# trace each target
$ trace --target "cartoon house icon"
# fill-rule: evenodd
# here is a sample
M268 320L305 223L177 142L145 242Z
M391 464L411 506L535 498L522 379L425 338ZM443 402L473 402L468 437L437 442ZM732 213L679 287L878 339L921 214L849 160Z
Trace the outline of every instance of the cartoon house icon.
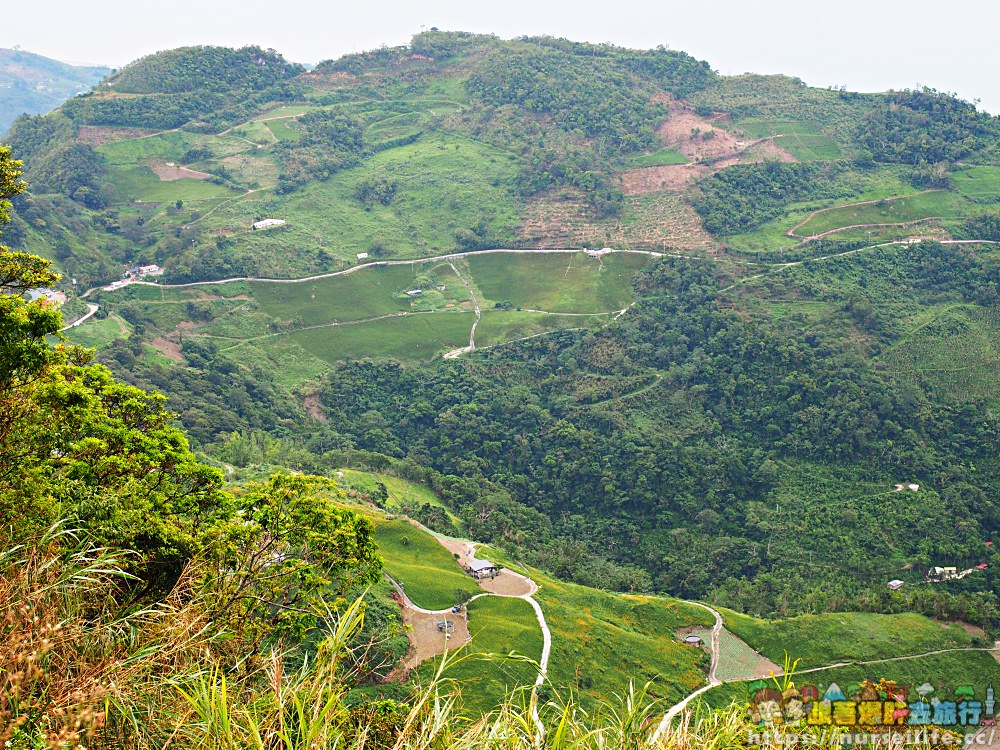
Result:
M828 702L841 701L846 700L846 696L836 682L832 682L823 695L823 700Z

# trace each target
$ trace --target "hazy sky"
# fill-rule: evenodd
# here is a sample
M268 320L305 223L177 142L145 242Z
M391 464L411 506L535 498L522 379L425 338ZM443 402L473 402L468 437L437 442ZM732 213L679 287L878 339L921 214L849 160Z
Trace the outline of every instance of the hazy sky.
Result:
M482 4L471 0L409 0L305 2L301 0L173 0L158 2L128 0L18 0L4 5L0 47L20 47L61 60L120 66L146 53L189 44L243 45L251 43L275 48L293 61L312 62L378 46L402 44L423 27L495 33L503 37L543 34L636 47L667 46L691 53L724 74L784 72L817 86L845 84L853 90L872 91L925 85L982 101L981 108L1000 114L1000 4L993 0L910 0L835 0L819 3L808 0L658 0L507 0Z

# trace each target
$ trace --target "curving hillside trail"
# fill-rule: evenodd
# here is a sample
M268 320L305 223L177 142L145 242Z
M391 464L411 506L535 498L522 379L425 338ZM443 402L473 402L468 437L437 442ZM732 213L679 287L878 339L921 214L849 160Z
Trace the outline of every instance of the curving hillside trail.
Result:
M493 596L521 599L529 603L536 615L543 638L542 652L538 663L539 669L534 685L535 690L544 684L547 675L552 643L552 636L542 608L533 595L539 590L538 585L529 577L504 567L495 578L478 582L485 591L470 598L470 602L482 597ZM399 595L404 611L404 622L407 618L407 612L431 617L435 620L439 617L446 619L453 614L451 608L440 610L431 610L420 607L413 603L398 582L385 574ZM448 539L432 534L439 543L467 564L474 561L477 544L473 542ZM532 720L540 734L545 732L537 708L537 702L533 701L531 708ZM461 623L464 627L456 628L456 635L460 633L466 638L461 645L465 645L471 637L468 632L466 623ZM441 653L448 648L447 638L441 640L443 648L435 653ZM417 663L410 663L410 668Z
M88 312L76 320L60 329L59 332L63 332L73 328L85 322L93 316L99 309L99 305L91 303L88 303Z
M723 683L716 676L720 653L719 639L723 626L723 620L721 614L713 608L700 602L681 600L686 604L700 607L712 613L715 619L715 623L712 629L711 646L711 659L708 677L708 684L695 691L673 706L667 711L654 733L651 744L655 744L666 730L675 716L683 710L691 701L714 687Z

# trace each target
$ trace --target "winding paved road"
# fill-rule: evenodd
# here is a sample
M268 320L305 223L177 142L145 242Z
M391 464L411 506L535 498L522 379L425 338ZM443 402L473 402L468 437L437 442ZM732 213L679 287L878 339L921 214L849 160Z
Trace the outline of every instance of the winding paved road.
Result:
M99 309L99 305L92 303L88 303L88 312L84 315L73 322L60 329L60 333L75 327L83 323L93 316Z

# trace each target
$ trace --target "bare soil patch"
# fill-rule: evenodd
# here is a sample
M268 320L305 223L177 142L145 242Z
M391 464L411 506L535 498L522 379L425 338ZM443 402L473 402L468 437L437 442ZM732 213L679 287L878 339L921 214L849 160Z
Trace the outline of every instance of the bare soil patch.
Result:
M173 181L185 178L201 180L211 179L212 175L207 173L194 170L168 162L154 161L150 161L148 165L161 181Z
M324 73L315 71L312 71L301 74L296 80L306 82L312 85L330 87L338 87L354 81L356 78L353 74L343 71L330 72Z
M627 196L623 212L624 222L617 218L599 220L585 204L582 194L568 190L560 190L538 196L529 201L517 234L524 244L545 247L563 247L599 245L629 247L638 249L718 252L720 245L704 228L699 217L680 191L667 191Z
M514 597L523 596L532 593L532 587L529 581L523 577L515 574L508 570L501 570L495 578L480 579L479 584L485 591L503 596Z
M83 125L79 127L76 138L78 142L86 143L94 147L116 142L154 135L164 131L152 129L130 128L121 128Z
M471 543L457 540L435 537L439 543L447 549L454 555L458 555L458 560L463 563L467 562L472 555L475 546Z
M797 162L796 158L788 152L779 146L772 140L763 140L749 147L741 156L741 161L745 163L756 163L766 161L778 161L790 163Z
M316 394L307 394L303 400L303 406L308 414L322 424L329 424L329 419L323 410L319 396Z
M470 640L466 612L441 614L425 613L402 607L403 622L411 628L408 632L410 647L399 669L403 677L424 661L440 654L460 648ZM450 637L446 638L445 633L438 629L438 623L444 620L453 623Z
M958 624L968 635L975 637L986 637L986 632L981 628L962 621L956 621L953 623L941 623L943 627L948 627L949 624Z
M178 362L183 362L184 360L179 343L168 340L162 337L157 337L150 341L150 345L168 358Z
M712 160L731 155L736 155L750 143L741 140L731 133L717 126L713 121L699 115L687 106L675 101L670 106L670 113L657 129L657 133L666 146L675 148L692 160Z
M698 179L708 174L712 171L707 167L699 165L689 164L638 168L624 171L619 174L622 181L622 190L627 195L646 194L656 192L675 190L681 190L689 186Z

